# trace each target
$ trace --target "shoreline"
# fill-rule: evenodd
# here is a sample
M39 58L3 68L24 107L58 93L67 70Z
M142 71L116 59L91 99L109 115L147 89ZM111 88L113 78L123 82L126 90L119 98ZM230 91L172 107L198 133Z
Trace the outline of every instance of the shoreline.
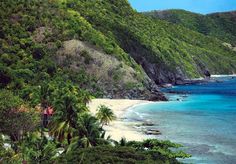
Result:
M136 141L141 141L145 139L149 138L146 134L142 133L133 127L134 126L139 122L125 121L124 122L125 113L131 108L137 105L139 105L148 103L152 103L154 102L144 100L140 100L120 99L93 99L88 105L90 112L94 115L96 114L96 110L100 105L104 105L112 109L112 110L117 118L108 125L104 125L104 127L103 127L106 132L106 137L111 136L112 140L120 141L122 137L123 138L126 138L127 141L135 140Z
M169 83L160 84L160 87L163 88L170 88L174 86L188 85L199 84L204 83L215 82L219 82L218 79L219 78L236 78L236 74L224 75L225 74L219 75L221 74L217 75L217 74L215 75L211 75L211 77L202 77L189 79L185 79L178 81L177 80L175 84Z
M114 113L116 117L116 120L112 121L109 125L104 125L103 127L106 132L106 137L110 136L113 140L120 141L121 138L126 138L127 141L135 140L136 141L141 141L149 138L154 136L152 136L148 135L143 132L143 133L135 127L141 123L145 123L145 121L141 122L137 121L126 121L125 114L128 110L138 105L142 105L152 103L157 103L159 102L155 102L146 100L141 100L121 99L110 99L102 98L100 99L93 99L88 105L88 107L91 113L95 116L97 108L101 105L104 105L110 108ZM212 75L212 78L229 77L236 77L236 75ZM174 93L169 93L172 94L177 95L180 93L176 92L172 92Z

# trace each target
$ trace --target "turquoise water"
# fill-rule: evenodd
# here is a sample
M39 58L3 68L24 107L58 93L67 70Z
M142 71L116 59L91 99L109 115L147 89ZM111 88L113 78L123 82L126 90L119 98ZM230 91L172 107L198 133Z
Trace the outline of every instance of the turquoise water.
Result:
M204 84L181 86L171 88L171 90L188 92L188 94L168 95L171 101L141 105L132 108L126 115L131 119L147 120L156 124L155 128L161 130L162 135L156 137L160 139L167 140L183 144L185 151L193 155L193 157L183 161L189 163L232 164L236 164L236 78L226 77L228 78L219 78L220 82L215 82Z

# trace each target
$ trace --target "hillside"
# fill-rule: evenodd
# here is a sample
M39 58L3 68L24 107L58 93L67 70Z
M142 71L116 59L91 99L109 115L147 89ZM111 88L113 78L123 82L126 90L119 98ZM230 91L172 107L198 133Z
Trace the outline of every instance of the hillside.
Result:
M142 66L150 78L158 84L167 82L180 83L182 79L202 76L207 69L213 74L230 74L235 72L236 53L226 46L223 45L221 40L211 37L206 36L197 32L188 29L181 26L172 24L165 21L153 19L145 16L133 10L128 2L124 0L120 1L104 0L106 1L90 1L83 0L79 1L68 1L64 4L68 7L78 12L96 29L100 31L115 42L129 54Z
M113 40L94 28L80 13L67 7L58 1L48 1L44 0L31 2L22 0L23 1L9 1L1 2L0 31L0 56L0 62L1 72L0 87L18 91L26 97L31 92L27 89L37 86L46 81L50 81L56 79L59 81L71 81L82 88L86 89L92 94L97 97L122 98L131 98L148 99L154 96L152 93L159 94L154 85L140 66L126 53Z
M42 82L60 77L62 81L71 80L83 88L87 89L96 96L103 96L113 98L151 98L153 92L158 92L152 81L157 84L168 83L181 83L183 79L204 76L204 72L208 70L213 74L230 74L236 72L236 53L229 46L224 44L222 40L207 36L184 27L163 21L147 17L133 10L127 0L118 1L110 0L106 0L102 1L98 0L91 1L85 0L62 0L58 1L54 0L49 1L43 0L30 2L22 0L23 1L11 1L3 2L1 6L1 24L0 28L1 44L1 87L20 90L24 90L28 86L33 86L38 85Z
M223 41L227 42L233 45L234 46L236 46L236 11L219 13L215 13L211 14L203 15L183 10L165 10L163 11L156 11L148 12L144 13L144 14L167 21L173 23L183 25L183 26L195 31L202 33L202 34L212 36L218 38Z

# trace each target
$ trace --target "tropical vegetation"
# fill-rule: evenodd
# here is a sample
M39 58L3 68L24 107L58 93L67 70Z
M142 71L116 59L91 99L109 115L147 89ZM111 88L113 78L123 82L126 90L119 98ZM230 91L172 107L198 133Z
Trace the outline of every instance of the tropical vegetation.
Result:
M180 145L167 141L151 140L140 142L122 140L118 142L106 137L103 125L108 123L114 119L114 114L105 106L101 106L96 116L92 116L88 109L87 104L92 98L105 96L112 97L132 98L139 97L146 98L148 94L156 92L151 86L165 82L172 82L185 77L199 77L206 68L212 73L231 73L236 70L236 58L235 51L224 45L221 40L211 36L207 36L179 25L174 24L148 17L132 9L127 0L43 0L9 0L0 2L0 163L114 163L179 163L177 159L189 157L186 153L176 150ZM44 118L47 107L53 108L53 114ZM47 124L42 123L46 120Z
M177 158L185 158L190 156L182 151L173 151L172 148L178 148L182 145L175 144L168 141L148 140L141 142L127 142L121 141L121 143L114 141L109 137L105 139L105 132L101 125L105 122L111 121L114 117L109 108L105 106L100 106L100 111L102 115L107 114L102 118L102 122L97 118L90 114L86 105L91 99L90 95L85 91L75 86L70 81L57 83L49 82L40 87L38 92L33 92L34 97L38 97L39 105L38 107L29 104L23 108L21 107L27 103L9 91L5 90L1 90L0 98L0 112L1 116L0 133L1 131L0 150L1 156L0 161L4 163L71 163L114 163L119 162L124 163L129 161L132 163L145 162L178 163ZM42 112L44 108L41 104L47 104L53 107L54 113L47 127L42 127ZM94 154L101 152L103 153L98 156ZM29 109L34 109L31 114Z
M163 11L158 11L146 12L143 14L159 19L165 20L172 23L178 24L195 31L202 33L202 34L211 36L219 39L223 41L232 44L234 47L236 44L236 32L235 28L236 24L236 11L220 13L215 13L204 15L187 11L183 10L167 10Z

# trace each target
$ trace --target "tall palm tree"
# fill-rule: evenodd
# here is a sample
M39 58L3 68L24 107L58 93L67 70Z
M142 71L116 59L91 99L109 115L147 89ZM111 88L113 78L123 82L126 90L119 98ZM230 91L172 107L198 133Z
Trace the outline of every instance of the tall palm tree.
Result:
M88 100L81 101L82 98L79 95L80 90L76 87L71 84L64 84L62 88L58 89L53 93L54 97L54 101L52 103L55 109L55 113L54 113L52 122L49 126L49 132L52 136L60 141L67 139L68 143L69 145L73 136L73 131L78 128L77 127L78 115L82 114L88 110L86 106L86 104Z
M116 117L111 109L104 105L100 105L102 106L99 106L98 111L96 114L96 116L100 121L100 122L102 125L103 128L103 125L108 125L108 123L116 119Z

